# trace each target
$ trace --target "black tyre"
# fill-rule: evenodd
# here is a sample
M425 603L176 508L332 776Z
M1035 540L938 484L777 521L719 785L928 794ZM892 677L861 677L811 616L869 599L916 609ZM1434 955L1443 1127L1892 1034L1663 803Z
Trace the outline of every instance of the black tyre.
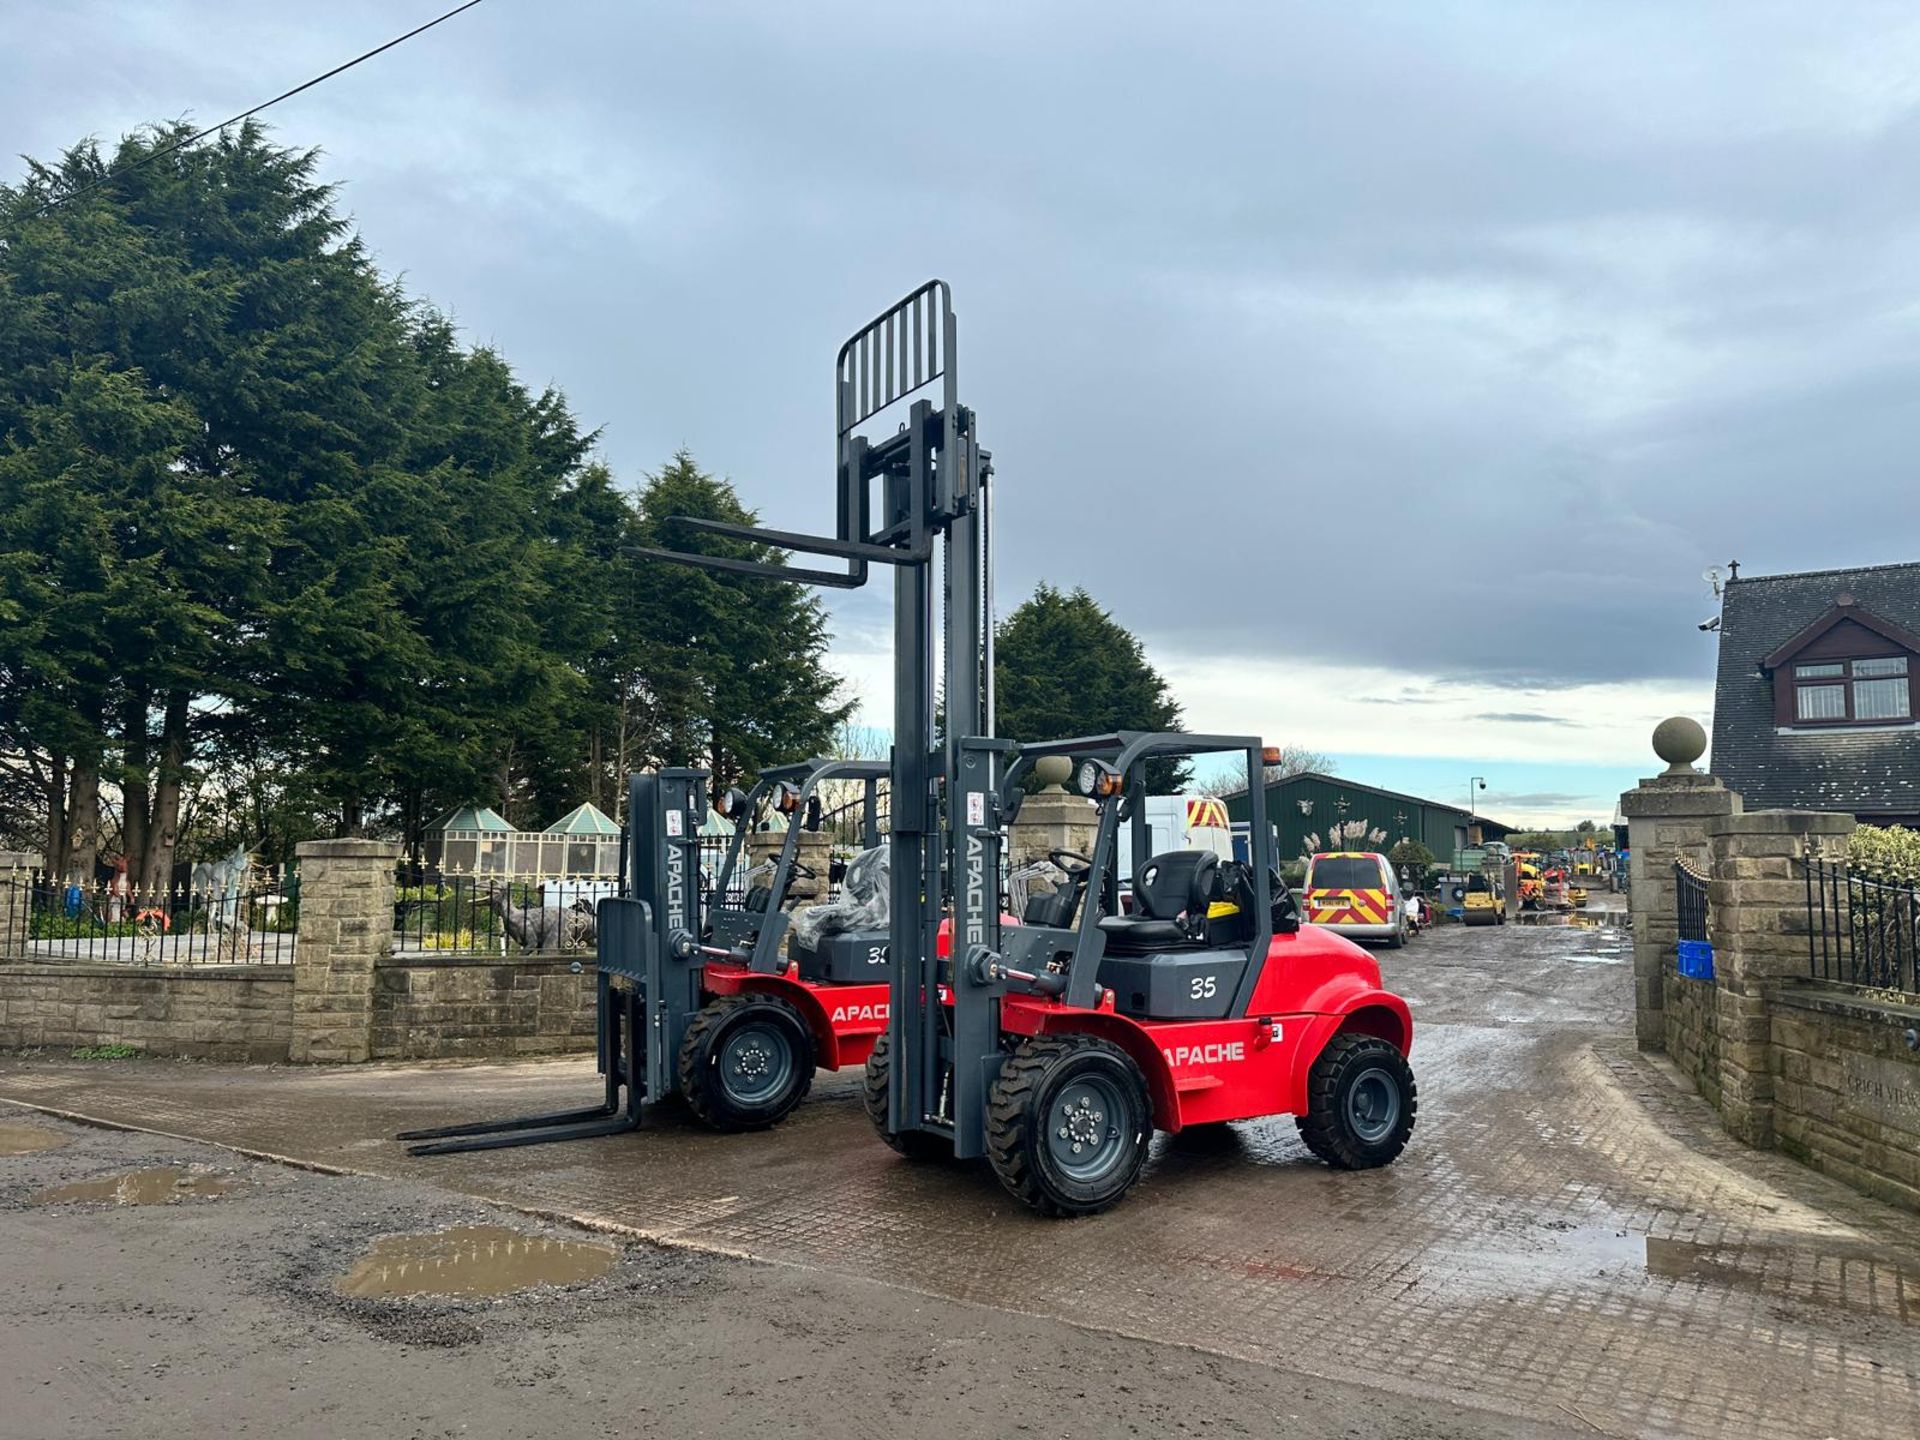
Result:
M1391 1163L1406 1146L1417 1116L1417 1086L1405 1056L1390 1043L1362 1033L1341 1033L1330 1040L1313 1065L1308 1081L1308 1110L1296 1122L1302 1139L1314 1154L1337 1169L1366 1169Z
M1135 1183L1147 1158L1152 1131L1152 1113L1145 1080L1135 1062L1117 1046L1091 1036L1024 1039L1008 1056L989 1091L986 1144L989 1161L1005 1188L1034 1210L1053 1217L1095 1214L1116 1204Z
M867 1114L880 1138L891 1148L908 1159L921 1161L951 1158L952 1145L942 1136L925 1131L895 1132L889 1128L888 1113L891 1062L889 1034L883 1032L878 1038L867 1060L864 1072L863 1102Z
M1404 947L1407 942L1408 934L1404 921L1388 938L1385 946L1390 949L1399 949Z
M689 1025L677 1057L678 1089L696 1118L718 1131L737 1131L765 1128L781 1122L809 1092L816 1068L813 1033L795 1007L779 997L767 995L735 995L714 1000L697 1013Z

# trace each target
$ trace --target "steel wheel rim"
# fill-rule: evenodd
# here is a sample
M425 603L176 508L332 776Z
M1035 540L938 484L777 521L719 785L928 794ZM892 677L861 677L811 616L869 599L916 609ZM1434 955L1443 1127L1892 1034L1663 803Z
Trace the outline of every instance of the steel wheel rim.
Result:
M781 1027L767 1021L751 1020L734 1028L724 1037L718 1051L717 1062L721 1084L730 1099L745 1106L761 1103L778 1094L791 1082L796 1067L791 1043Z
M1123 1166L1130 1138L1126 1123L1126 1100L1117 1084L1103 1076L1076 1077L1058 1091L1047 1110L1046 1140L1049 1156L1057 1170L1067 1179L1084 1185L1104 1179Z
M1349 1128L1362 1143L1376 1143L1390 1136L1400 1117L1401 1101L1399 1086L1386 1069L1376 1066L1360 1072L1348 1087L1344 1101L1345 1117Z

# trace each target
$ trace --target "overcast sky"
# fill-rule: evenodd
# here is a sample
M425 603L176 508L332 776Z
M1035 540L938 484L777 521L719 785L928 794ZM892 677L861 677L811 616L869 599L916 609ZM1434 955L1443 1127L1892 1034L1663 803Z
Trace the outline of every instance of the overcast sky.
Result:
M621 474L635 478L684 444L783 527L831 525L831 356L860 322L929 275L951 281L961 322L961 381L998 465L1000 603L1008 609L1040 579L1086 586L1144 639L1200 728L1248 728L1336 753L1352 777L1446 795L1487 774L1486 810L1532 820L1595 813L1649 764L1647 729L1676 709L1707 719L1713 642L1694 627L1717 609L1700 572L1735 557L1753 574L1916 558L1915 363L1920 347L1920 9L1909 4L1435 3L762 4L489 0L474 11L272 112L281 141L317 147L378 260L506 355L530 383L558 383ZM229 0L8 0L0 10L0 124L12 153L40 155L163 117L218 120L439 12L452 0L272 6ZM874 719L887 716L884 594L838 602L839 660Z

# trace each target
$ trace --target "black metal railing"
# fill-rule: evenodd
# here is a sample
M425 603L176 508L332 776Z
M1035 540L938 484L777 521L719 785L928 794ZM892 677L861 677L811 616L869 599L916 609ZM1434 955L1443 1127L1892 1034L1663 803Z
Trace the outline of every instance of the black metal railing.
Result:
M1708 927L1708 902L1707 877L1691 868L1683 861L1676 861L1675 872L1677 899L1678 939L1705 942L1709 940Z
M1855 869L1846 861L1810 855L1803 861L1808 919L1809 970L1814 980L1920 995L1920 975L1915 972L1920 949L1920 880Z
M611 876L523 876L450 873L404 866L396 877L393 926L395 951L405 953L458 955L515 954L575 954L592 952L595 942L595 908L601 898L619 893L618 880Z
M1685 860L1677 859L1674 868L1677 928L1676 967L1680 975L1691 979L1712 980L1715 974L1709 928L1708 877L1688 865Z
M0 958L37 962L178 966L293 963L298 913L297 875L284 878L275 870L258 869L213 886L182 884L150 889L131 885L124 877L101 881L62 880L39 870L0 876Z

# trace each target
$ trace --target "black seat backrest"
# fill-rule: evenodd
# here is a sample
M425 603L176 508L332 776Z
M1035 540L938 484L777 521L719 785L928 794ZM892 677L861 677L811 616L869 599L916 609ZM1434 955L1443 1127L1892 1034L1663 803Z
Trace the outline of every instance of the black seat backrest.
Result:
M1218 876L1219 858L1214 852L1202 850L1183 850L1156 855L1134 877L1135 913L1150 918L1172 920L1187 911L1204 915Z
M1034 893L1029 896L1022 919L1025 925L1064 929L1072 928L1074 915L1083 886L1069 880L1059 888L1049 893Z

